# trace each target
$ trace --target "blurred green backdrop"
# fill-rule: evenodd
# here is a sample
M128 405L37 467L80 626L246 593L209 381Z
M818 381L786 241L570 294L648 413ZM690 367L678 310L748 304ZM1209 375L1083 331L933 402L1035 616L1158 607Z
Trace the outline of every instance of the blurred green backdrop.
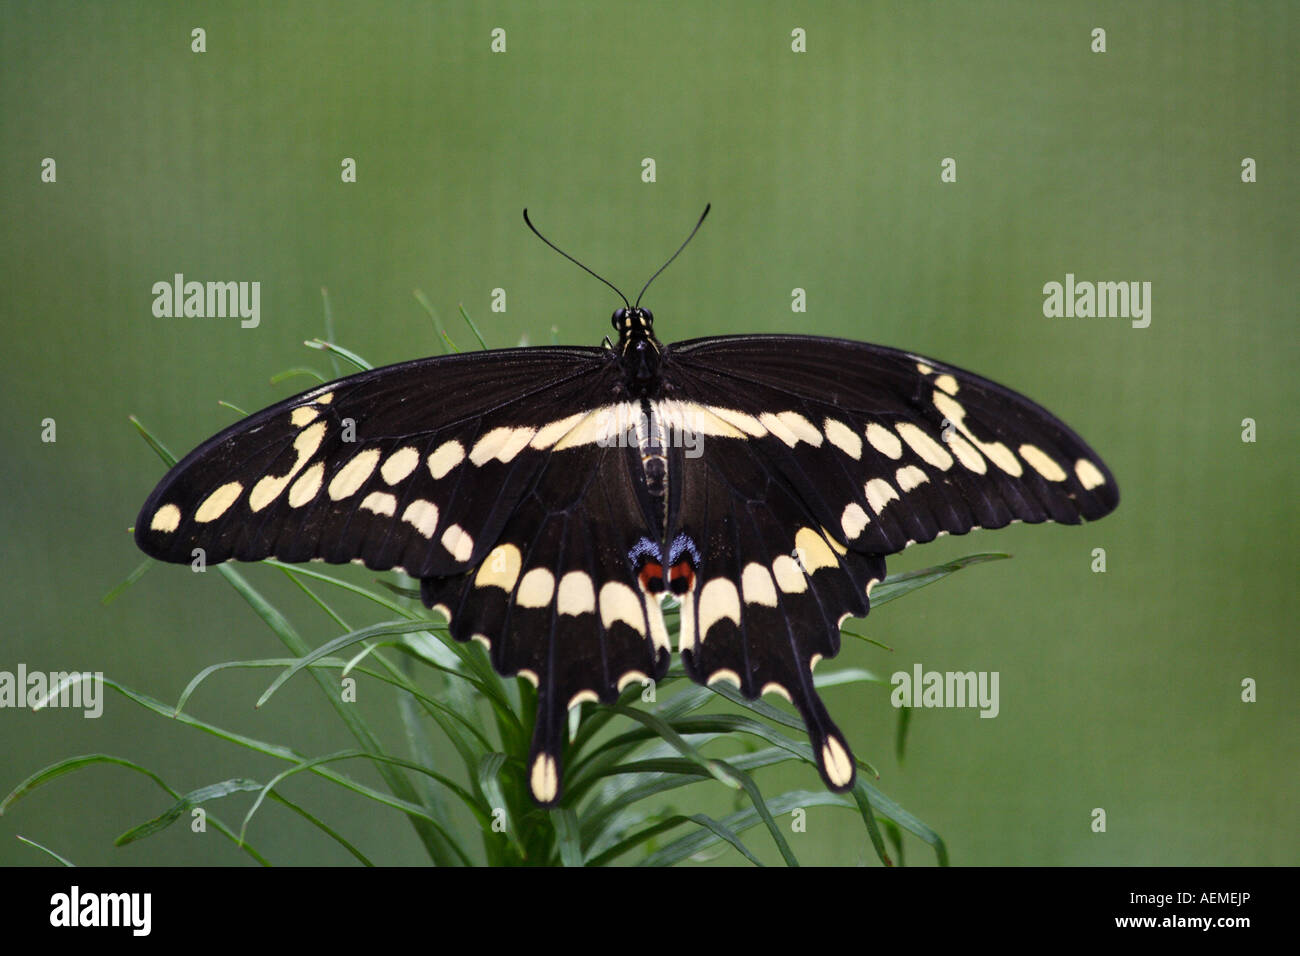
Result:
M1091 527L1025 526L936 542L892 559L896 571L979 550L1010 550L1017 559L978 567L876 613L860 627L894 652L850 640L837 661L887 674L913 668L999 671L1002 713L993 721L956 709L918 712L903 765L894 758L888 686L832 689L827 702L883 789L945 836L954 864L1280 864L1297 862L1296 443L1296 4L1173 3L221 3L0 3L0 259L3 623L0 668L99 670L167 702L206 664L283 653L273 637L217 575L159 566L108 607L100 599L142 560L126 531L163 468L126 420L136 413L180 454L233 420L220 398L252 411L309 385L305 378L272 387L271 374L304 363L331 374L330 359L301 345L325 330L320 288L329 287L337 339L379 365L441 350L412 290L424 289L464 346L470 338L454 315L463 301L491 343L599 343L615 302L609 291L543 247L520 221L525 205L546 234L628 291L641 287L712 200L707 227L647 297L664 340L747 331L809 331L901 346L978 371L1035 397L1076 427L1115 470L1124 495L1118 513ZM149 782L101 767L51 784L0 818L0 863L47 864L17 833L84 863L244 863L224 839L179 828L119 850L111 838L169 805ZM61 757L102 750L145 763L180 789L281 768L110 696L103 717L0 709L0 792ZM190 710L220 725L322 754L350 745L309 680L296 679L261 712L251 707L269 677L232 672L205 685ZM384 863L424 859L405 819L301 775L288 791ZM199 280L260 280L261 326L243 330L236 319L154 318L151 286L179 272ZM1044 318L1042 285L1065 277L1152 282L1152 321ZM249 836L278 863L349 863L349 857L282 810L267 809ZM824 808L791 841L803 860L845 864L874 861L859 820ZM268 567L246 572L289 610L313 645L337 633ZM363 686L361 707L395 749L402 733L384 690ZM730 797L705 784L678 794L678 807L725 813ZM810 770L763 776L767 787L818 785ZM236 822L246 805L233 798L212 811ZM791 313L792 288L807 289L808 314ZM928 848L911 839L908 862L934 862ZM1258 702L1241 702L1242 679L1258 681ZM343 158L356 159L357 183L340 182ZM939 181L943 158L956 159L957 182ZM1093 548L1106 549L1107 573L1091 573ZM1243 158L1256 160L1258 183L1241 182ZM44 418L57 421L57 443L40 441ZM507 290L507 312L489 311L496 287ZM757 830L751 842L765 859L779 859ZM40 181L44 158L57 161L57 182ZM206 30L206 53L191 52L193 28ZM1089 828L1096 807L1107 811L1107 833ZM791 51L793 29L806 30L807 53ZM1257 442L1242 442L1242 419L1257 422ZM1091 52L1095 27L1106 29L1106 53ZM489 50L496 27L506 30L506 53ZM656 183L641 181L645 157L656 160Z

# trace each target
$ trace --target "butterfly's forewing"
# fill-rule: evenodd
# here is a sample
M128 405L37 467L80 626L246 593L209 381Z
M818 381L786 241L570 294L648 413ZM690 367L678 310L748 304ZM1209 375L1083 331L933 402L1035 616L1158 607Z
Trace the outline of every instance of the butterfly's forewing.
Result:
M1118 504L1118 487L1106 466L1078 435L1049 412L1016 392L953 366L892 349L850 341L793 336L745 336L696 340L672 346L670 372L677 396L689 407L719 405L744 412L743 428L821 521L855 552L890 554L943 533L960 534L975 528L999 528L1013 521L1077 523L1102 517Z
M618 373L605 351L576 349L507 350L438 357L364 372L312 390L243 419L197 448L166 475L142 508L134 534L141 549L158 559L189 563L199 548L208 562L278 557L289 562L317 558L336 563L358 560L375 569L402 567L419 578L462 572L478 564L541 469L559 435L552 423L598 406Z

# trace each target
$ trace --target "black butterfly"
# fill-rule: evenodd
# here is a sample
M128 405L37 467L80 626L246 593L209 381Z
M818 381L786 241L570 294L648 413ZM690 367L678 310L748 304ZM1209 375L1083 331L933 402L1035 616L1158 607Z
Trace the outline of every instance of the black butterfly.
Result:
M951 365L882 346L800 335L727 335L662 345L639 298L613 314L617 345L503 349L422 359L364 372L313 389L248 417L204 443L173 468L148 498L135 525L138 547L157 559L189 564L197 547L209 560L360 561L373 570L401 568L420 581L423 603L445 615L455 639L483 641L498 673L526 677L538 687L538 710L527 771L533 797L544 806L559 801L566 710L583 701L613 702L625 685L663 678L672 652L660 605L669 594L681 603L679 650L688 676L704 685L729 680L749 699L771 691L791 701L804 719L824 782L837 792L853 786L856 760L813 687L812 668L838 652L843 620L868 613L870 589L885 576L885 556L940 535L1025 522L1094 520L1116 508L1119 488L1105 464L1068 426L1020 394Z

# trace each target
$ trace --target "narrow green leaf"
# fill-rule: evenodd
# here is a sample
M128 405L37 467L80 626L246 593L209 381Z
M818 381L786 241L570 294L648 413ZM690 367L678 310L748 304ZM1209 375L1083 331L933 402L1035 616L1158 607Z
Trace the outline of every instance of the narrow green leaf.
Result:
M323 305L325 332L325 340L331 342L335 340L332 306L327 288L322 285L321 290ZM330 357L334 378L338 378L341 373L337 357L333 353Z
M762 863L745 845L738 835L731 828L709 816L701 814L673 815L630 836L590 861L589 866L604 865L664 832L688 822L692 822L733 846L754 865L762 867Z
M154 564L153 559L147 558L139 565L120 583L104 595L101 599L102 606L108 606L118 597L142 577Z
M304 341L306 347L338 355L362 371L369 371L373 366L364 359L347 349L319 338Z
M329 641L298 659L276 678L256 702L255 707L262 707L284 683L301 670L341 649L374 637L398 635L424 630L426 626L423 622L404 620L384 622L351 631Z
M686 835L665 846L641 862L641 866L664 866L680 862L717 844L722 838L712 830L702 830ZM795 809L822 806L852 807L852 803L842 796L823 791L790 791L765 802L771 813L783 815ZM760 822L760 817L756 807L747 807L728 816L719 821L721 825L738 834Z
M461 352L455 345L442 324L434 306L422 290L416 289L414 295L417 301L429 314L442 341L449 350L454 353Z
M135 415L130 415L129 420L146 442L169 468L175 465L177 461L176 457L167 449Z
M899 709L895 741L896 758L901 765L904 761L906 740L908 729L912 714L912 708L905 706Z
M65 775L94 765L103 764L119 766L147 777L174 799L180 799L180 793L168 785L159 775L132 761L106 754L89 754L65 759L41 769L20 783L0 803L0 816L13 803L33 790ZM214 815L209 815L209 820L216 830L262 865L270 864L252 845L240 844L233 831ZM104 684L120 692L122 688L109 678L104 678ZM163 709L159 703L157 712L161 713Z
M123 846L165 829L186 813L209 800L221 798L237 792L258 791L262 786L255 781L239 778L234 778L197 789L184 795L171 807L158 816L126 831L114 841L116 846ZM242 832L239 838L241 844L244 842Z
M526 858L525 848L520 841L515 821L510 818L508 802L502 789L500 775L508 760L508 755L498 752L483 754L477 769L477 783L487 804L488 812L494 816L498 810L506 815L504 834L521 859ZM496 820L490 819L483 821L486 832L492 832L491 824Z
M584 864L577 819L572 810L567 807L557 807L547 812L554 825L557 845L561 861L565 867L579 867Z
M319 383L323 383L329 380L321 373L313 368L301 366L286 369L270 377L270 384L274 385L278 385L296 376L305 376L315 378Z
M462 302L458 306L461 315L470 328L479 343L481 349L488 349L486 343L480 331L464 307Z
M959 558L942 565L891 575L871 590L870 602L873 609L944 578L964 568L991 561L1006 559L1012 557L1005 553L976 553Z
M43 852L65 867L75 867L76 865L66 858L54 851L33 840L27 838L19 834L16 834L16 839Z

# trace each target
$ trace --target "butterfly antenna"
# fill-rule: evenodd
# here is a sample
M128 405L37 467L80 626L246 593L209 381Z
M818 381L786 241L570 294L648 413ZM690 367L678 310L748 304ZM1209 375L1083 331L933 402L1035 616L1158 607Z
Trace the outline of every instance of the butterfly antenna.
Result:
M702 225L711 208L711 202L706 207L696 225L686 239L678 249L669 259L647 282L641 291L636 301L636 306L639 306L639 302L651 283L670 265L692 239Z
M626 307L632 308L626 297L617 287L572 256L560 249L542 235L532 223L525 207L523 214L526 223L536 236L552 249L580 267L615 291L624 302Z

